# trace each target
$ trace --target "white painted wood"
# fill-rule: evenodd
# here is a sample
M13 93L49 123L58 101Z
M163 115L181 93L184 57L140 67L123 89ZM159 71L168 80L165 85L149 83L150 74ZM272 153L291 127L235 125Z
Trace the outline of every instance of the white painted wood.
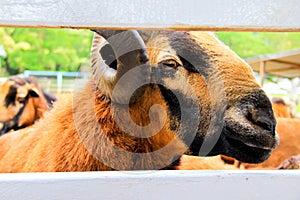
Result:
M161 28L207 30L247 30L270 31L274 30L287 31L300 31L300 4L299 0L201 0L172 0L168 1L158 0L103 0L99 1L81 0L0 0L0 26L7 26L51 27L106 28L137 28L141 29L150 28Z
M181 199L228 199L263 200L270 199L274 200L278 199L299 200L300 196L299 184L300 184L300 171L141 171L139 172L93 172L71 173L38 173L16 174L0 174L0 198L12 200L36 199L52 199L93 200L106 199L116 200L123 199L134 200Z

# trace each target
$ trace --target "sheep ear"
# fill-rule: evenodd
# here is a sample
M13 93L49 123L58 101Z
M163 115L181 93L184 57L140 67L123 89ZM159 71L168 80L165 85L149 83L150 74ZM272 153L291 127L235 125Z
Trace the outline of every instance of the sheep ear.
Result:
M40 96L39 91L37 88L33 88L29 90L29 95L32 97L39 97Z

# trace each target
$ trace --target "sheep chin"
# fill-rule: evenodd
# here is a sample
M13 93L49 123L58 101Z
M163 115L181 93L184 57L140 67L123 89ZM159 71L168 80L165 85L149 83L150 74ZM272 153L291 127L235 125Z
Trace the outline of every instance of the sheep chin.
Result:
M245 138L233 136L237 133L233 133L228 127L224 129L222 135L220 139L221 146L223 146L223 150L222 154L235 158L240 161L248 163L260 163L266 160L271 154L274 148L278 146L279 139L275 139L273 145L271 146L266 146L259 144L255 144L255 142L247 141ZM274 138L278 138L277 134Z

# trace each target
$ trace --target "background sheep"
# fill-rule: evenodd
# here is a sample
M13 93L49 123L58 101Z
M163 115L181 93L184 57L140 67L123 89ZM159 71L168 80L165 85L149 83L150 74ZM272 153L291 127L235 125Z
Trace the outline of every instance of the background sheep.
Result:
M36 171L80 171L103 170L175 169L182 154L199 155L215 155L222 154L236 158L242 161L256 163L264 161L278 144L278 139L275 133L275 120L270 101L254 78L251 68L232 51L217 40L210 32L157 31L96 31L92 48L92 64L94 76L88 83L71 98L57 105L41 120L30 128L4 135L0 139L0 171L5 172Z
M285 118L292 118L291 110L289 105L287 105L283 99L279 97L273 97L271 100L273 108L274 113L276 118L282 117Z
M0 135L1 135L11 130L17 130L33 124L34 122L42 117L45 111L52 107L52 103L57 100L53 95L49 93L45 93L39 86L35 78L33 77L29 77L13 76L6 81L0 84L0 125L3 127L0 127Z

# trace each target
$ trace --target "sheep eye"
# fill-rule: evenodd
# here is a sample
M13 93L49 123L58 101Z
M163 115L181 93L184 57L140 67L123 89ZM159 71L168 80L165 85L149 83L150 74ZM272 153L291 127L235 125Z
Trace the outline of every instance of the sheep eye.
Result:
M25 97L18 97L17 100L19 103L24 104L25 102Z
M179 65L179 63L174 60L170 59L168 60L166 60L161 62L163 65L167 67L174 68L174 69L178 67Z

